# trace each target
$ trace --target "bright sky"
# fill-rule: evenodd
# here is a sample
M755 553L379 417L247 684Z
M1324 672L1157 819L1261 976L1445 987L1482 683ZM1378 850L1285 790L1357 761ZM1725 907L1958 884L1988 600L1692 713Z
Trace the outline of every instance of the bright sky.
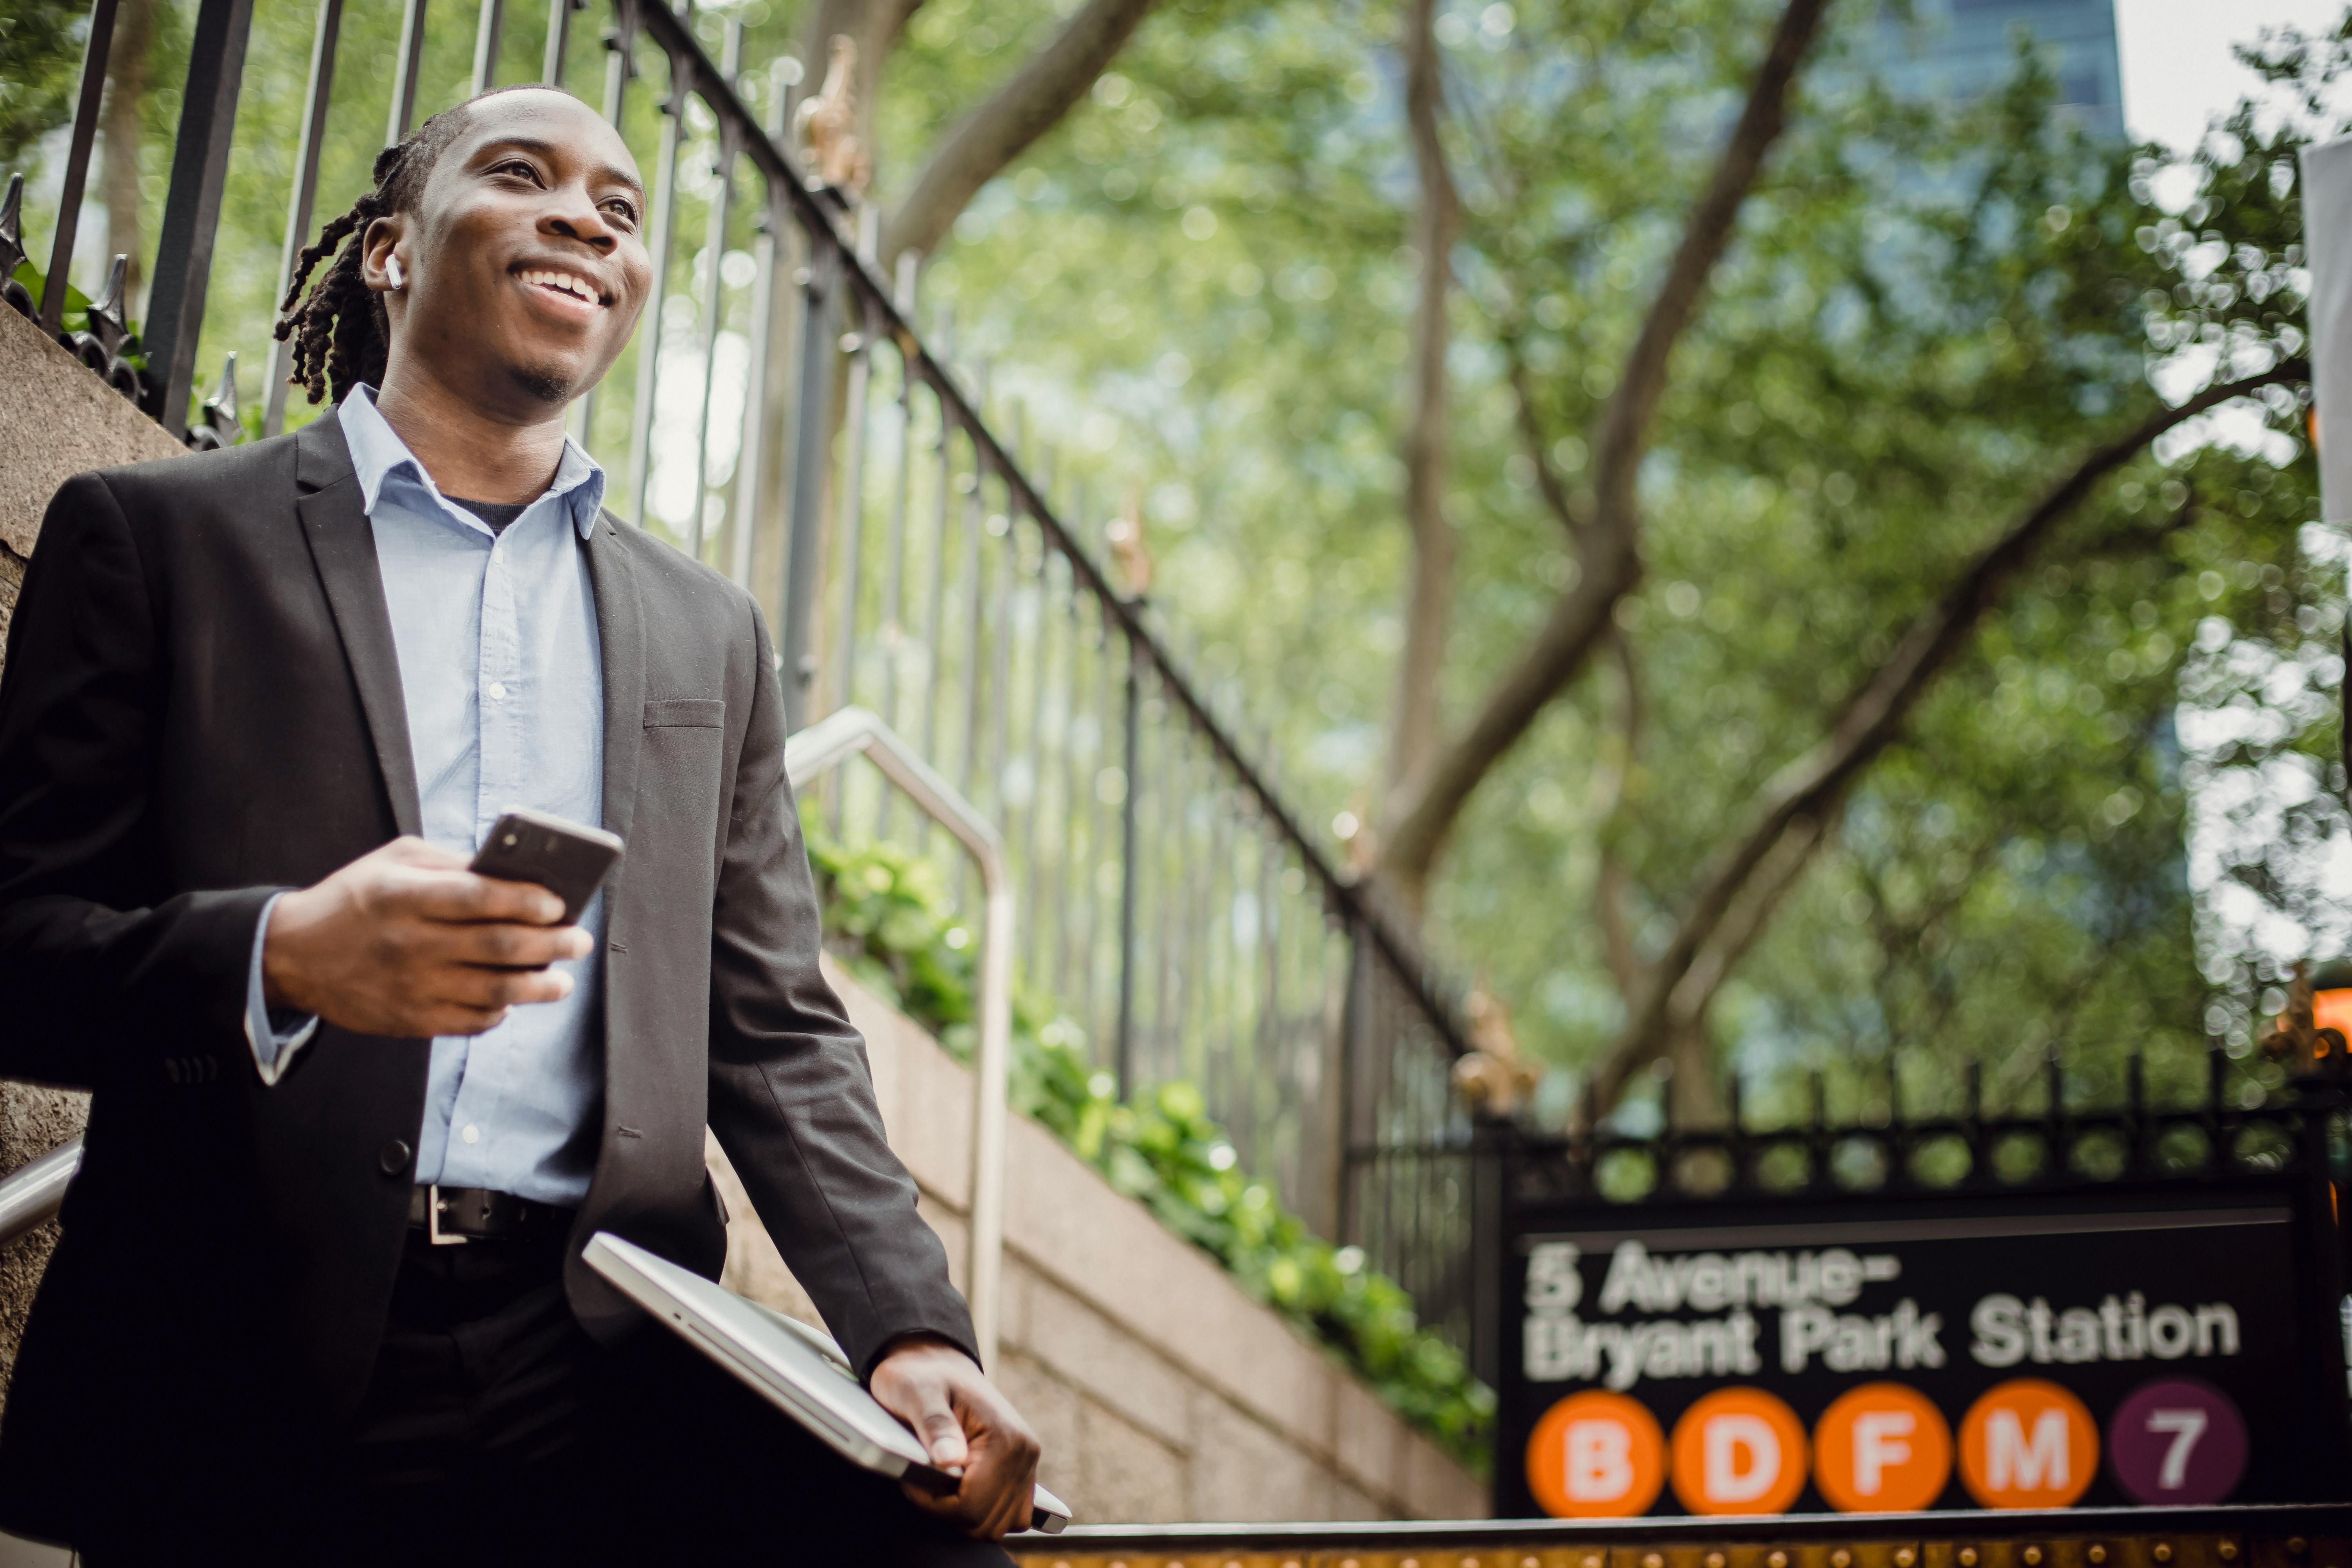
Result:
M2253 41L2263 27L2292 23L2312 32L2332 27L2344 15L2346 0L2116 0L2124 102L2127 126L2134 137L2157 140L2184 150L2197 139L2212 115L2231 110L2259 80L2233 59L2231 45Z

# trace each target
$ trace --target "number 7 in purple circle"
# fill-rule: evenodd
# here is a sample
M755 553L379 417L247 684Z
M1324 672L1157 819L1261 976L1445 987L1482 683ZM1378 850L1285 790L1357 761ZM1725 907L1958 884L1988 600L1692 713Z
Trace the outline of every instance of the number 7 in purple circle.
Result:
M2132 1500L2143 1504L2210 1505L2226 1500L2242 1478L2248 1458L2248 1437L2243 1419L2228 1395L2199 1379L2173 1377L2144 1384L2126 1399L2112 1417L2107 1435L2108 1459L2118 1486Z

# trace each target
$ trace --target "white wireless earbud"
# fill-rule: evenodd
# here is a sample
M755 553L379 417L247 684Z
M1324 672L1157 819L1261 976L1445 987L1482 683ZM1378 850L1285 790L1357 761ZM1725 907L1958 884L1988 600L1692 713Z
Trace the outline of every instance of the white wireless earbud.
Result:
M391 288L395 290L404 289L405 284L404 270L396 254L387 257L386 270Z

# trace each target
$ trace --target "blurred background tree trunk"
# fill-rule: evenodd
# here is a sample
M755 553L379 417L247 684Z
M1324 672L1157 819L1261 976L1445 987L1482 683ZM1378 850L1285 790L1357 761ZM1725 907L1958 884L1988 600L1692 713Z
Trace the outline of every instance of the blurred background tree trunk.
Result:
M116 26L108 63L109 82L102 110L102 190L107 211L108 253L128 256L127 308L134 320L143 316L145 261L142 218L141 161L142 131L151 88L158 0L119 0Z

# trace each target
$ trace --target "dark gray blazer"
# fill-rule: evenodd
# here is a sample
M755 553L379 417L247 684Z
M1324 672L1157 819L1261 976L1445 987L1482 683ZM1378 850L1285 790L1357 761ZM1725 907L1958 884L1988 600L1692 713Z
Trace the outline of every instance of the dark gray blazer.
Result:
M56 1535L172 1467L203 1466L228 1446L247 1475L269 1471L245 1443L315 1443L352 1413L372 1368L403 1247L430 1042L355 1036L326 1025L276 1087L261 1085L243 1032L243 1007L255 920L272 891L310 883L419 823L400 677L369 523L338 421L324 417L292 437L76 477L53 499L10 630L0 709L0 1075L94 1089L85 1163L63 1211L64 1237L38 1294L0 1430L0 1523ZM817 967L820 918L782 762L782 713L768 635L752 599L718 574L609 516L587 543L604 670L604 826L628 843L608 904L600 1152L574 1242L606 1228L713 1276L724 1258L723 1224L703 1165L703 1127L713 1129L795 1275L861 1367L896 1335L929 1331L969 1346L973 1333L909 1177L886 1143L861 1041ZM631 1332L640 1315L577 1260L565 1278L580 1321L607 1342Z

